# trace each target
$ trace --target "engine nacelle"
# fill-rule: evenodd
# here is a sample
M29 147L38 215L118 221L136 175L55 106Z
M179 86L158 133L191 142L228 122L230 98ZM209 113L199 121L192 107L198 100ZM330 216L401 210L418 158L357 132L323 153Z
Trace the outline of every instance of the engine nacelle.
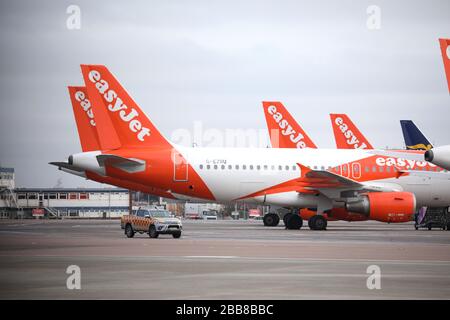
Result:
M446 146L437 147L430 150L426 151L424 156L426 161L430 162L438 166L447 170L450 170L450 145L444 145Z
M356 201L346 203L346 210L353 212L357 212L366 215L369 219L384 222L404 222L411 221L416 209L416 200L415 195L409 192L371 192L364 195L362 195L360 199Z

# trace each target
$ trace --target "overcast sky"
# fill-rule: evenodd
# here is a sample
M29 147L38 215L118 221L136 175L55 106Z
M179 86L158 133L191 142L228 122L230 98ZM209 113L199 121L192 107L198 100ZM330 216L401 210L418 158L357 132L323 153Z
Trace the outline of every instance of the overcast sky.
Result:
M195 122L205 132L224 132L228 129L266 130L261 100L281 100L319 147L335 148L328 113L333 112L348 113L375 147L403 147L399 119L413 119L435 144L450 143L449 129L450 103L438 41L439 37L450 37L450 1L252 1L132 1L16 1L4 1L0 1L0 165L16 168L16 186L27 187L52 187L59 180L64 187L100 186L59 171L47 162L65 160L69 154L81 151L66 86L83 84L79 64L105 64L112 71L164 135L170 138L184 130L193 133ZM70 4L77 4L81 10L81 30L68 30L66 23L69 16L65 11ZM367 26L367 7L376 4L381 10L380 30L370 30ZM206 141L194 141L204 146Z

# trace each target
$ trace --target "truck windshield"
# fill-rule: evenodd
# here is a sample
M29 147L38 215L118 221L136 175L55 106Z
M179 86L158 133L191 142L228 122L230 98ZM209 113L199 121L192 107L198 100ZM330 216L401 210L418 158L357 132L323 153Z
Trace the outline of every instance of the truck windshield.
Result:
M149 212L152 217L161 217L159 218L167 217L171 217L170 212L162 210L154 210L156 211L151 211Z

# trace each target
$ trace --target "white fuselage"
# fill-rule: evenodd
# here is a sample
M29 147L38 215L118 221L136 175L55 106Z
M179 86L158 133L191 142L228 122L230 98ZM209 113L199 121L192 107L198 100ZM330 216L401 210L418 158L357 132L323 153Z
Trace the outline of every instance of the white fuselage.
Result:
M188 162L200 176L218 201L225 202L235 200L263 189L271 187L296 178L300 177L300 171L297 162L314 169L325 170L373 156L373 154L363 150L323 149L286 149L264 148L188 148L176 146L177 150L185 156ZM450 174L446 172L423 172L418 175L407 175L396 178L378 179L364 182L393 187L391 188L411 192L415 194L418 206L450 206ZM281 194L276 197L272 196L274 204L294 205L299 196L295 191L290 194ZM358 180L358 176L350 169L345 175L351 179ZM364 176L366 168L361 167L360 175ZM400 169L409 169L407 164L403 168L396 166ZM372 173L374 169L372 165L369 169ZM382 170L386 170L386 164ZM420 165L426 163L421 161ZM395 165L391 165L392 170ZM259 201L262 199L253 199Z

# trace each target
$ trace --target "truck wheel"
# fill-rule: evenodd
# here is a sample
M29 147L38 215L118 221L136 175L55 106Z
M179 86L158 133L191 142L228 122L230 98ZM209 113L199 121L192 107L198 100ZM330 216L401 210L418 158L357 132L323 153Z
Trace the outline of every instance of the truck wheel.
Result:
M176 238L177 239L181 237L181 232L176 232L178 233L174 233L172 234L173 238Z
M135 234L135 233L131 225L132 224L127 224L125 228L125 233L128 239L129 238L133 238Z
M149 228L149 237L152 238L158 238L159 235L157 231L156 232L156 227L153 225L152 224Z
M279 220L280 220L278 215L274 213L269 213L264 216L263 221L265 226L276 226L279 224Z
M299 216L300 215L292 214L287 222L287 229L292 230L300 230L303 224L303 219Z

